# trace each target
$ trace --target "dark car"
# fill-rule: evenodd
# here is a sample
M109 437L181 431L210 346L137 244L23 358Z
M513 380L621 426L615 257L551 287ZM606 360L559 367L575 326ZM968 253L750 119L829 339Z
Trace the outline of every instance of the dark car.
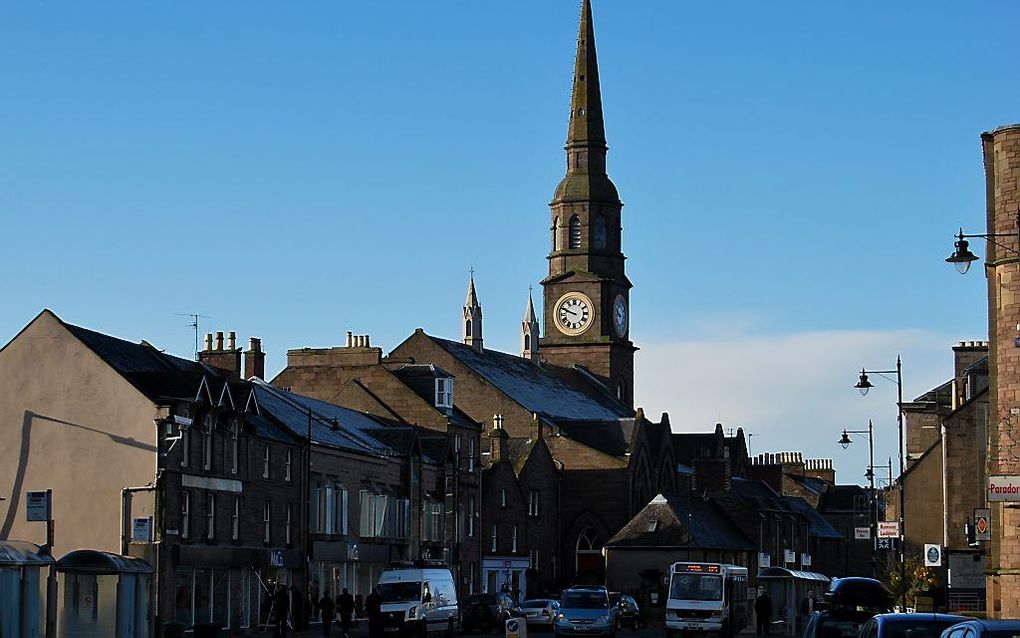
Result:
M967 621L959 623L948 628L943 631L941 638L1020 638L1020 620L994 620L968 619Z
M946 614L924 613L890 613L877 615L866 622L860 632L860 638L939 638L944 630L958 623L968 620L966 617Z
M880 582L874 579L853 577L834 580L824 598L823 609L810 614L806 622L803 638L856 638L864 624L874 616L891 611L894 602L892 593Z
M524 614L510 596L504 593L497 594L476 594L469 596L463 607L462 618L462 629L466 633L482 629L497 629L502 633L504 621L512 617L524 617Z
M624 627L630 627L637 630L643 621L640 609L635 599L629 595L614 592L610 594L610 602L617 608L618 612L617 617L619 626Z

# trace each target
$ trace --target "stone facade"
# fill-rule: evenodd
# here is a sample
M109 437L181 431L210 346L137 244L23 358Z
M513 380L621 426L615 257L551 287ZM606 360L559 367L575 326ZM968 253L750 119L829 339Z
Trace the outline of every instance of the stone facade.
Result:
M989 331L989 366L990 372L988 474L1020 475L1020 349L1016 348L1017 326L1020 322L1020 297L1017 293L1020 276L1018 269L1017 213L1020 206L1020 125L1010 125L982 135L984 162L986 176L987 232L999 235L986 246ZM988 611L993 617L1012 618L1020 617L1020 537L1014 532L1020 525L1020 510L1006 507L1001 504L992 504L992 536L988 567Z

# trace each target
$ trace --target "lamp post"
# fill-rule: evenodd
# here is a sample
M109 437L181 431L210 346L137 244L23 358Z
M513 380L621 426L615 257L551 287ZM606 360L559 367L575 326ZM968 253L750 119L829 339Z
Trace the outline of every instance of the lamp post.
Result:
M873 425L871 419L869 419L867 430L850 430L844 429L839 443L845 451L853 441L849 435L866 436L869 444L869 463L865 475L869 482L869 522L871 542L875 544L877 520L875 488ZM871 573L874 578L875 571L874 544L871 556Z
M867 395L869 390L874 386L870 381L868 375L875 374L895 382L897 386L897 417L898 435L899 469L898 487L899 497L899 518L898 522L899 530L899 554L901 585L901 611L905 612L907 607L906 594L905 532L905 497L903 481L905 457L904 452L904 436L903 429L904 425L903 404L902 371L901 357L897 356L895 370L869 370L862 368L858 383L854 387L858 389L863 396ZM895 374L895 380L884 375Z
M980 258L969 249L967 238L984 238L999 247L1010 252L1017 253L1016 249L996 242L994 238L1013 238L1017 240L1020 247L1020 207L1018 207L1016 218L1017 225L1015 233L999 233L965 234L961 227L954 245L954 251L945 261L954 265L960 274L966 274L973 262Z

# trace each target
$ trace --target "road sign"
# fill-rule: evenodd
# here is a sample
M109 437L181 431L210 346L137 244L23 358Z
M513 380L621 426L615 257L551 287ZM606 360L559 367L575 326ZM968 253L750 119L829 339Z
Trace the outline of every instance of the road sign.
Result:
M29 522L42 522L49 521L51 517L51 503L50 492L46 491L30 491L26 493L26 520Z
M1013 501L1020 501L1020 476L1013 476L996 475L989 476L988 495L988 501L992 502Z
M867 540L871 538L871 531L869 527L855 527L854 532L854 536L855 540Z
M899 538L899 525L898 521L882 521L878 523L878 532L877 534L878 538Z
M925 544L924 549L925 567L940 567L942 563L942 555L941 546L937 544Z
M974 522L975 540L980 541L991 541L991 536L990 509L982 508L978 508L974 510Z

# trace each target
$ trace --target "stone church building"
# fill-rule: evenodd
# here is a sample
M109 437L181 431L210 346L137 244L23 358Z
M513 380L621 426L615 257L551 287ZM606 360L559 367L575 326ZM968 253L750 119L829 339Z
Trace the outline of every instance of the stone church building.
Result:
M483 469L480 501L462 513L472 537L480 541L482 561L478 578L483 587L533 592L580 580L603 581L604 571L603 545L658 493L675 493L679 481L668 419L656 424L633 407L635 346L630 339L630 288L622 246L622 202L607 172L607 148L590 0L584 0L581 9L566 146L566 171L551 200L548 275L543 281L542 327L530 298L522 323L520 353L510 354L484 348L482 309L472 277L463 311L461 340L453 341L417 330L388 355L356 353L357 343L338 348L290 350L287 368L272 382L297 392L372 413L425 425L436 421L430 410L449 404L449 418L435 427L464 429L460 452ZM396 378L431 371L428 393L413 398ZM470 437L472 424L483 424L482 438Z

